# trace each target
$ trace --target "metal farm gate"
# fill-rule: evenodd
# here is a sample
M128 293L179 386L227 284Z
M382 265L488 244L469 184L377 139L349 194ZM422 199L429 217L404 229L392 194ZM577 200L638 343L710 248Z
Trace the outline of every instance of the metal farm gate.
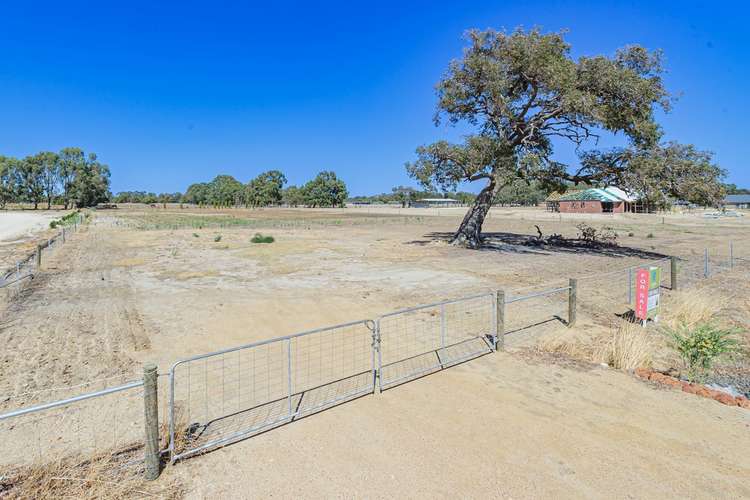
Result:
M175 363L170 370L170 403L169 407L170 453L172 461L221 445L226 444L291 421L300 416L312 413L374 391L375 363L373 344L375 325L370 319L318 329L189 358Z
M485 294L405 309L381 316L376 320L379 386L381 390L490 352L497 347L497 319L496 296L493 292Z

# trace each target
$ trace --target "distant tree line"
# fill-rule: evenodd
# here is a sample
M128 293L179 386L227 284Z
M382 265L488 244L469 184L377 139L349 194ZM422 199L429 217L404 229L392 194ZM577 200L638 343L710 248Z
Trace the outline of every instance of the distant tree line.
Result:
M35 210L43 203L49 209L54 205L63 205L66 209L72 207L89 207L109 200L110 171L108 166L99 162L96 154L92 153L86 155L82 149L72 147L62 149L59 153L49 152L42 152L22 158L15 158L0 155L0 208L5 208L8 203L26 203L33 204Z
M750 194L750 189L744 188L740 188L735 184L724 184L724 188L726 192L726 194L731 195L743 194L745 195Z
M455 192L441 193L436 191L420 190L405 186L398 186L393 188L391 192L367 196L363 195L351 197L347 201L352 203L371 204L399 204L403 207L407 207L418 200L428 198L445 198L454 199L464 204L472 203L476 195L468 192Z
M147 204L168 203L181 203L183 196L183 194L179 192L171 193L157 193L141 191L122 191L124 192L119 192L111 199L115 203L143 203Z
M209 182L191 184L179 201L202 206L225 207L237 206L258 207L286 205L286 206L331 207L344 206L348 193L345 183L332 171L322 171L313 179L301 186L286 186L287 180L284 174L276 169L261 173L245 185L230 175L219 175Z

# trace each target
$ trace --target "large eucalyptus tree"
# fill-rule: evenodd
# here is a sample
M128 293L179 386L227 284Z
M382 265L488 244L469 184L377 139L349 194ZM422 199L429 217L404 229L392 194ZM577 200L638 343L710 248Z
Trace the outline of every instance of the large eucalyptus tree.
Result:
M486 183L452 239L453 243L476 249L481 243L481 228L493 200L503 187L519 181L534 182L548 191L563 190L572 183L618 183L626 188L639 189L646 196L652 195L645 189L653 189L664 195L691 197L695 193L679 191L700 171L705 198L714 200L718 195L721 170L703 156L696 165L694 149L672 145L672 169L649 159L662 149L659 143L661 132L654 116L657 109L669 110L671 102L662 80L661 52L651 52L637 45L623 47L612 57L598 56L573 58L562 33L543 34L537 29L526 31L519 29L511 33L473 30L466 35L469 42L461 60L452 61L445 76L437 85L438 102L435 123L467 124L475 130L461 145L441 141L417 148L417 160L406 165L408 173L427 187L454 191L461 182L482 181ZM572 142L583 157L579 166L571 167L553 159L554 140ZM627 146L607 151L585 150L595 145L602 134L625 136ZM683 177L682 181L672 183L673 177Z

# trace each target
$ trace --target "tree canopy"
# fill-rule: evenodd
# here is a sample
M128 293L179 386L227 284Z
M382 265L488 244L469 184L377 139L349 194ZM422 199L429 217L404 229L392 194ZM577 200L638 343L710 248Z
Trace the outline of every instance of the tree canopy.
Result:
M720 190L718 180L722 171L710 163L710 155L697 151L692 146L660 145L661 131L655 119L655 111L671 109L671 100L662 80L662 55L637 45L626 46L611 56L583 56L573 60L563 32L543 34L539 29L517 29L511 33L473 30L466 33L469 44L461 59L450 63L447 73L437 85L438 102L435 123L466 124L475 130L460 145L441 141L417 148L417 160L406 165L407 173L427 187L455 190L463 182L482 181L486 183L452 239L453 243L475 248L481 244L481 226L493 200L503 188L516 182L534 183L546 192L554 190L564 191L569 184L615 182L625 189L638 190L646 197L655 197L657 193L683 198L694 195L696 173L702 179L704 196L716 198ZM567 165L554 158L554 141L568 141L575 145L581 156L580 166ZM604 134L623 136L627 143L626 147L603 151L587 149ZM656 167L644 158L670 159L672 167ZM654 176L646 180L638 176Z
M264 206L279 205L282 201L282 190L287 181L283 173L277 170L272 170L262 173L248 183L245 189L245 203L250 206Z
M110 171L108 166L99 162L96 155L92 153L86 156L80 148L65 148L58 153L50 152L42 152L19 159L0 156L0 206L4 207L8 202L33 203L36 210L40 202L45 201L48 209L56 202L60 202L67 208L72 205L79 207L89 207L108 200L110 196L109 189Z
M345 183L337 177L334 171L322 171L313 179L304 185L303 190L303 195L305 200L305 204L312 207L336 207L343 206L348 196L348 192Z

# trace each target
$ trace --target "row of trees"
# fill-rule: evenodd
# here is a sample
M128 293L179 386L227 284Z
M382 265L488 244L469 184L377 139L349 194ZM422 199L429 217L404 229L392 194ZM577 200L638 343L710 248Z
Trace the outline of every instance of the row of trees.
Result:
M173 193L157 193L141 191L125 191L123 192L119 192L111 199L115 203L143 203L147 204L166 203L177 203L181 202L183 197L182 193L177 192Z
M414 202L420 199L429 198L447 198L454 199L464 204L472 203L476 195L468 192L455 192L441 193L436 191L426 190L419 190L406 186L398 186L393 188L390 193L384 193L366 196L356 196L348 199L354 203L387 204L393 204L397 203L404 207L410 206Z
M81 148L70 147L62 149L59 153L49 152L42 152L19 159L0 155L0 207L4 208L9 203L33 203L35 210L44 202L49 210L53 204L63 205L66 209L70 207L89 207L108 200L110 196L109 188L110 171L108 166L99 162L95 153L86 154Z
M230 175L219 175L209 182L192 184L181 198L181 202L205 206L225 207L230 206L248 206L252 207L285 205L292 206L328 207L343 206L348 196L346 184L331 171L324 171L302 186L293 186L285 187L287 180L283 173L276 169L261 173L245 185Z

